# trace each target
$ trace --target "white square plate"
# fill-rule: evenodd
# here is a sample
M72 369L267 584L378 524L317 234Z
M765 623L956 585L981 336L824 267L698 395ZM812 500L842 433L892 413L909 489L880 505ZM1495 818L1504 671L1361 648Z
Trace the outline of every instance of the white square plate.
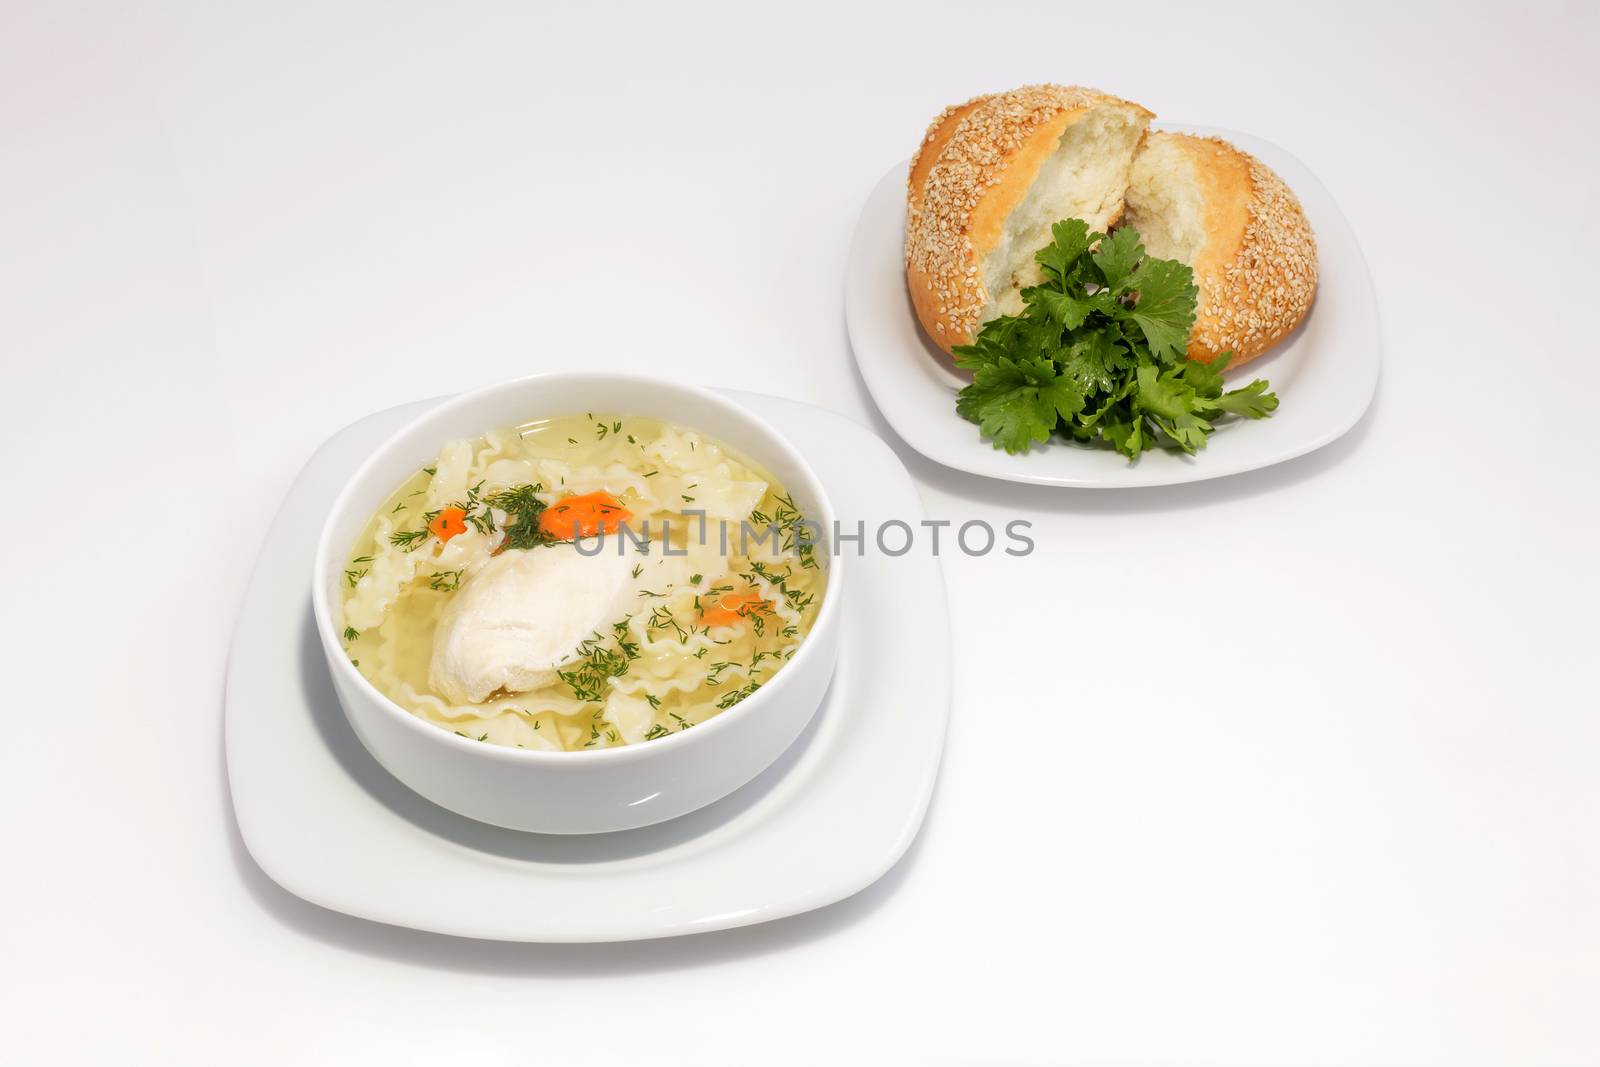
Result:
M1376 387L1381 356L1381 333L1370 275L1352 230L1327 190L1300 161L1275 145L1241 133L1204 127L1157 124L1157 128L1225 138L1273 168L1298 195L1318 240L1320 281L1314 306L1301 325L1272 351L1228 376L1237 384L1267 377L1281 402L1271 419L1224 423L1195 457L1156 449L1131 464L1118 453L1055 441L1015 457L995 448L955 411L956 393L972 379L923 336L907 294L903 260L906 162L891 169L869 197L854 234L846 274L845 309L851 345L866 386L890 426L915 450L945 466L987 477L1027 483L1085 488L1147 486L1205 480L1279 463L1322 447L1346 433L1368 408Z
M436 401L425 401L372 415L335 435L315 454L296 481L270 530L246 594L228 665L224 724L229 782L242 839L260 867L285 889L324 907L377 921L460 936L519 941L609 941L661 937L758 923L833 903L870 885L896 863L921 825L940 762L950 701L950 641L941 569L923 549L895 558L869 552L849 567L838 668L827 696L810 726L775 765L726 799L669 823L621 833L574 838L527 834L478 823L432 805L391 777L362 747L339 708L314 629L308 598L312 557L323 515L343 483L374 447ZM910 476L888 447L865 428L829 412L778 398L732 393L730 397L768 420L802 452L821 478L846 528L898 518L916 527L924 514Z

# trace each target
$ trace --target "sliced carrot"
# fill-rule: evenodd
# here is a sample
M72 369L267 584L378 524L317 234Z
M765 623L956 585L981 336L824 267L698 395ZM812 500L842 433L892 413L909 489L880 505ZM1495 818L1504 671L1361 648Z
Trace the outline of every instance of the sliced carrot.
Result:
M428 524L428 530L443 543L457 535L466 532L467 528L465 510L458 507L446 507L437 513Z
M553 539L561 541L573 540L575 536L590 537L602 533L615 533L632 515L616 497L602 491L567 497L546 508L539 517L540 530Z
M733 625L754 614L763 614L771 611L770 603L762 599L757 589L751 588L740 591L729 592L710 598L701 598L700 614L702 622L709 626L726 626Z

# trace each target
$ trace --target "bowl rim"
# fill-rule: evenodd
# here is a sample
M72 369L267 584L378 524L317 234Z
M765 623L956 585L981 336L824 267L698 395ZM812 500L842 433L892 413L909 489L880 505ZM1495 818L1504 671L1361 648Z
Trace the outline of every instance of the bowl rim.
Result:
M597 384L624 384L686 395L742 417L766 435L770 445L811 483L807 486L825 530L833 530L837 516L825 487L803 455L766 419L733 400L704 387L640 374L616 372L549 371L503 380L457 394L428 409L390 434L345 481L322 523L312 568L312 606L319 637L331 670L378 703L386 716L397 717L420 737L489 759L550 766L614 763L653 758L700 744L777 699L801 665L824 655L814 637L832 630L839 610L840 556L829 550L821 609L794 656L772 680L731 708L699 724L650 741L591 750L553 751L483 743L428 721L399 705L356 668L333 632L333 619L325 576L331 555L334 520L350 508L349 498L372 477L372 471L400 441L441 416L476 403L496 393L556 381L580 380ZM721 445L721 437L695 426L686 427L710 435ZM343 689L335 687L343 706Z

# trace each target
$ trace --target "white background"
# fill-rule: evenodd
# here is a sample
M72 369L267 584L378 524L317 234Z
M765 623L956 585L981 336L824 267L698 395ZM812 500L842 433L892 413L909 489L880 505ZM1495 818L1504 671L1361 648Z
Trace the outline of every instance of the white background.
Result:
M1600 1057L1600 733L1593 667L1596 616L1594 47L1600 25L1587 5L1508 11L1324 4L1319 15L1247 6L1047 3L1030 12L973 4L735 6L696 13L590 5L71 5L2 1L0 8L0 402L5 558L0 643L9 738L0 746L0 1055L9 1062L710 1062L1578 1064ZM1102 495L983 483L903 454L935 518L1032 519L1040 550L1028 560L945 558L958 662L946 763L924 832L904 862L878 885L840 906L770 926L669 942L561 948L452 941L330 914L287 895L256 870L235 833L222 763L220 704L229 631L264 528L303 461L330 432L373 410L534 370L607 365L810 400L884 429L855 374L841 319L841 268L861 200L942 105L985 90L1045 79L1096 85L1142 101L1166 119L1248 129L1303 158L1343 205L1367 252L1384 316L1385 366L1375 408L1346 439L1303 461L1217 483Z

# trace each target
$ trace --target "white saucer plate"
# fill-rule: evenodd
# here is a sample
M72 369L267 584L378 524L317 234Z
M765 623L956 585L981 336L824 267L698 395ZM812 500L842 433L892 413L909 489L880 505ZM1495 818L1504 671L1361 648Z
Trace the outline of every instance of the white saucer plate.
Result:
M315 454L294 484L269 532L246 593L229 660L225 702L226 757L234 809L245 845L262 870L285 889L320 906L379 922L461 936L532 942L617 941L671 936L763 922L832 904L872 884L899 860L921 826L940 762L950 705L950 640L941 569L924 547L894 558L869 550L849 567L838 667L823 705L794 746L763 774L719 803L664 824L615 834L563 837L519 833L468 820L422 799L383 770L361 746L338 705L314 629L309 600L311 560L323 516L344 482L375 446L436 401L425 401L375 414L339 432ZM908 473L886 445L862 426L823 410L778 398L729 392L789 438L821 477L846 529L897 518L917 529L924 512Z
M1358 422L1374 396L1381 359L1381 333L1371 277L1352 229L1328 191L1300 161L1277 146L1242 133L1199 126L1156 124L1155 128L1225 138L1273 168L1298 195L1315 232L1319 248L1319 288L1313 308L1301 325L1272 351L1229 376L1234 385L1266 377L1281 400L1271 419L1223 424L1195 457L1157 449L1131 464L1117 453L1056 441L1015 457L995 448L955 411L956 394L971 378L925 337L912 310L905 283L903 252L906 161L886 173L866 203L854 235L846 271L845 309L852 350L869 392L888 423L914 450L945 466L981 476L1019 482L1077 488L1154 486L1221 477L1282 462L1334 442Z

